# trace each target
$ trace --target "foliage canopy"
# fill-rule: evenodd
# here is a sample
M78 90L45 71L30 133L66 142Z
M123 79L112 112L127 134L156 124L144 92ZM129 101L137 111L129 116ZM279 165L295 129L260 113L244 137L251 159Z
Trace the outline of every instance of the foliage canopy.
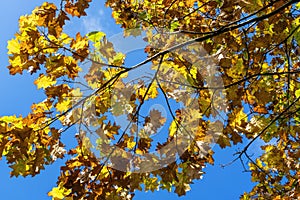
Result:
M175 192L180 196L185 194L193 180L201 178L203 168L207 163L214 164L213 151L208 147L214 143L223 148L240 143L244 144L244 149L238 152L234 161L241 161L245 170L251 172L252 180L257 183L250 192L241 195L241 199L296 199L300 194L299 134L300 108L299 46L300 40L300 3L295 0L185 0L107 0L105 5L112 9L112 16L124 31L124 37L143 37L146 44L143 48L148 57L143 61L130 66L126 65L126 53L118 52L103 32L95 31L85 35L77 32L73 37L64 31L66 23L77 17L84 17L92 0L62 0L58 5L46 2L34 9L30 15L22 16L19 21L19 30L8 43L9 71L11 75L21 74L25 71L38 75L34 83L45 95L45 100L31 105L31 112L26 116L0 116L0 156L6 159L12 170L11 176L35 176L48 165L67 155L67 160L61 171L57 184L48 194L55 199L133 199L135 190L153 191L159 188ZM75 125L79 133L73 135L77 143L76 147L66 150L60 136L70 130ZM247 150L257 140L263 140L262 154L253 159ZM155 108L145 112L144 108L156 99L164 103L167 115ZM163 132L165 138L153 139L152 135ZM143 65L149 68L137 72ZM93 144L92 136L99 137ZM137 79L131 77L139 72ZM120 124L127 120L126 127ZM88 71L83 70L88 64Z

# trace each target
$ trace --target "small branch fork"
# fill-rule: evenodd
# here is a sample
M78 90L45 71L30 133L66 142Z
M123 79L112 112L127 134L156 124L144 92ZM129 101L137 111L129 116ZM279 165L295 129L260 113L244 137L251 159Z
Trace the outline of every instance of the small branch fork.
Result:
M238 155L235 159L228 163L220 166L223 167L223 168L232 164L238 160L240 160L242 164L245 171L248 171L244 165L244 163L242 159L242 156L245 155L247 159L251 161L258 169L268 175L268 173L264 172L264 170L255 163L248 154L247 151L252 144L267 131L268 128L278 120L286 113L299 101L300 97L298 97L288 106L271 121L252 139L251 140L242 150L235 153L234 155Z

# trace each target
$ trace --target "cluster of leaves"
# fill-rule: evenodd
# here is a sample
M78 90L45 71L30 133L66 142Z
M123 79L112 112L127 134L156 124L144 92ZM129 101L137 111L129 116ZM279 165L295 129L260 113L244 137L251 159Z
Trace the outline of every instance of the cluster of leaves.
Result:
M208 148L213 141L223 148L239 143L247 143L234 160L240 160L246 170L251 172L252 180L258 184L250 192L242 195L241 199L260 198L290 199L298 197L300 188L299 141L299 97L299 65L300 19L297 1L245 0L241 1L217 0L187 0L147 0L141 1L107 0L106 5L112 8L112 16L124 29L124 36L145 35L147 59L133 66L124 66L125 54L115 51L112 43L108 41L104 33L95 31L83 36L79 33L72 37L64 32L65 23L74 17L83 17L92 0L62 0L60 5L45 3L33 10L32 14L20 17L19 32L8 42L9 66L10 74L14 75L27 69L31 74L40 73L34 83L45 92L45 100L32 105L32 112L25 116L4 116L0 118L0 158L5 157L11 168L11 176L37 175L47 165L67 154L71 157L62 168L57 184L49 194L55 199L132 199L136 190L152 190L165 189L184 196L193 180L201 178L203 167L208 163L213 164L213 151ZM156 98L163 99L172 118L171 123L155 108L145 114L142 109L145 104ZM76 125L79 133L74 135L79 145L66 151L60 138L63 133ZM150 62L152 76L144 75L128 83L127 78L137 70ZM255 158L251 157L247 151L253 142L260 139L265 143L261 148L263 153ZM150 136L166 125L166 140L156 142ZM125 114L129 122L125 128L112 119ZM86 62L90 65L81 82L75 81ZM172 106L171 99L182 104L181 110ZM99 137L95 145L88 135L95 135ZM243 158L247 159L249 167L245 166ZM148 153L155 148L156 154Z

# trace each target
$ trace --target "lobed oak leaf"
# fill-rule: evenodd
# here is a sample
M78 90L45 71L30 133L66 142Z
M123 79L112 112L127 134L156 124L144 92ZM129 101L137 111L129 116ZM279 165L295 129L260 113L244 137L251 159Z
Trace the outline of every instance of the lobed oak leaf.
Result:
M22 67L18 66L9 65L7 68L9 69L9 73L12 75L18 74L16 73L22 74L23 70ZM10 61L11 63L11 60Z
M230 141L230 139L226 136L222 134L221 134L218 139L217 143L217 145L218 143L221 148L225 148L227 146L231 147L229 146L231 146Z
M56 108L58 112L62 113L68 110L71 104L71 100L69 98L64 100L60 102L59 102L55 105L55 109Z
M74 0L67 0L67 2L65 6L65 11L73 16L81 17L86 15L85 8L86 10L89 6L89 2L90 4L91 0L76 0L74 3Z
M136 146L136 142L134 141L129 141L128 139L127 143L127 147L128 149L132 149Z
M25 160L18 159L18 161L15 161L17 162L9 167L13 169L11 172L11 176L15 176L18 177L20 175L25 176L29 173L28 170L30 169L29 164L28 166Z
M19 39L13 39L9 40L7 45L8 53L9 54L19 54L20 52L21 46L18 40Z
M268 114L268 112L265 106L263 105L257 105L256 108L255 106L253 110L258 113L263 114Z
M236 131L232 131L231 133L230 131L231 136L230 139L232 140L233 144L243 143L242 142L242 136L237 133Z
M40 74L39 78L34 81L34 84L36 84L38 89L42 88L44 89L55 84L56 84L56 80L52 77L48 76L43 75L45 74Z
M59 200L57 199L61 200L64 199L67 195L71 193L71 190L69 189L64 188L64 187L60 185L57 187L52 188L52 189L49 193L48 191L48 196L52 196L54 200Z
M105 36L107 35L103 32L98 31L94 31L92 32L91 32L86 35L88 39L94 43L100 42L101 39Z
M81 36L80 33L77 33L76 36L76 40L73 39L72 44L71 42L71 47L76 50L85 48L86 47L88 42L87 43L87 39Z
M182 196L186 194L186 192L190 190L191 189L189 185L190 184L184 183L180 183L175 187L175 191L173 191L179 195L177 196Z
M66 11L65 13L62 9L57 18L57 19L59 26L62 27L65 25L65 21L69 20L71 19L67 16Z
M71 3L72 2L68 0L65 6L65 11L73 16L75 16L80 17L81 15L78 11L77 7Z
M52 98L54 99L58 97L59 101L63 96L65 96L71 91L70 87L66 84L62 84L60 85L56 85L50 86L45 89L45 92L48 98Z
M241 124L247 121L247 116L245 112L244 114L244 109L242 108L237 108L239 109L235 109L233 117L234 118L231 123L231 124L233 127L237 126L241 126Z

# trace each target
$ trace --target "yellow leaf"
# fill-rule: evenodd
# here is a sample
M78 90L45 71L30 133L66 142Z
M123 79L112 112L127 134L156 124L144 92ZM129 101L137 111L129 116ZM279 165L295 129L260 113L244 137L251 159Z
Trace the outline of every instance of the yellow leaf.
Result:
M127 143L127 148L132 149L135 147L136 143L135 141L128 140Z
M138 148L135 150L136 155L137 154L140 155L144 155L144 152Z
M118 187L117 191L115 192L119 193L124 189L122 187Z
M194 66L190 69L190 74L194 80L195 78L196 80L197 76L198 68Z
M71 42L71 38L65 33L62 33L60 37L60 41L61 40L63 44L69 44Z
M188 6L190 7L194 5L195 1L196 0L187 0L185 1L187 5Z
M70 168L79 167L82 165L82 162L75 160L77 161L72 162L69 166Z
M76 35L76 40L73 40L71 44L71 47L76 50L81 49L83 49L87 47L88 45L88 40L86 38L82 37L81 36L78 32Z
M81 98L82 97L82 93L80 89L81 88L75 88L77 89L73 89L71 93L72 95L72 97L76 98L74 99Z
M252 163L247 164L249 165L249 169L253 171L254 170L256 170L256 166Z
M235 126L239 126L241 125L243 121L247 122L247 114L244 113L243 108L241 109L236 113L235 118L232 123L231 125L235 127Z
M46 76L43 74L41 74L38 79L35 80L34 83L35 84L37 85L38 89L42 88L44 89L55 84L56 82L57 81L53 78L48 76Z
M9 61L12 66L18 66L22 65L22 61L20 56L18 55L19 56L15 56L11 57Z
M147 99L151 98L153 99L156 98L158 94L157 87L158 87L156 82L154 81L151 85L148 91L148 87L143 87L139 89L138 94L142 97L146 96L145 97L144 101L145 100L149 100ZM146 93L147 91L147 95Z
M257 167L258 165L261 169L263 166L262 161L260 159L256 159L256 160Z
M296 98L299 98L300 96L300 89L299 89L297 90L296 90L295 94Z
M177 133L178 129L177 124L175 120L173 120L169 128L169 136L172 137Z
M60 199L60 200L64 199L64 197L68 195L68 193L69 195L71 191L69 188L69 190L60 185L58 187L54 187L49 193L48 191L48 196L52 196L54 200L55 199Z
M14 123L17 119L18 118L14 115L15 116L4 116L0 118L0 121L3 122L10 123Z
M67 99L61 102L58 102L55 106L57 110L57 111L62 112L63 112L69 109L69 106L71 102L70 99Z
M179 6L182 7L184 7L185 6L183 2L179 2Z
M52 196L54 198L63 199L64 198L63 191L58 188L59 187L54 187L48 194L48 196Z
M109 59L109 63L115 65L122 65L124 63L125 55L121 53L117 53L113 58Z
M268 63L263 63L262 68L263 70L264 68L264 70L269 68L269 67Z
M4 116L0 118L0 122L4 122L8 124L12 124L15 127L21 129L23 128L23 123L21 119L22 118L19 118L14 115L15 116Z
M48 35L48 39L53 42L57 43L57 38L56 37L52 35Z
M260 7L263 7L263 4L261 0L254 0L254 2L253 3Z
M107 178L108 177L110 173L107 167L106 166L102 166L104 167L102 168L100 174L99 175L99 179Z
M8 54L19 54L20 52L20 44L17 39L11 39L13 40L9 40L8 43L7 47L8 51Z
M95 43L100 41L106 34L102 32L98 31L95 31L91 32L86 35L90 41L94 42Z

